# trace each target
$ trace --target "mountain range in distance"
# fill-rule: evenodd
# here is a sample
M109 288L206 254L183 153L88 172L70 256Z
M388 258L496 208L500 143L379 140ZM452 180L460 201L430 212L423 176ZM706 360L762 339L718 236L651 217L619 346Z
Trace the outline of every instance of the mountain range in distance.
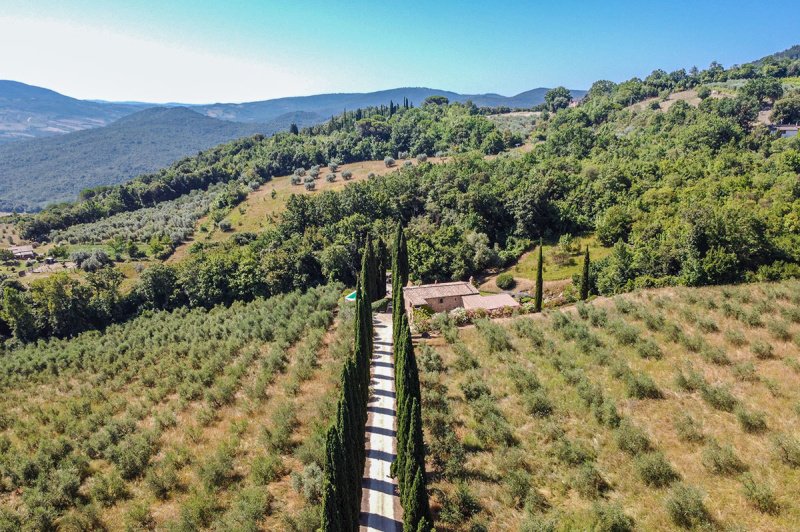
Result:
M268 123L288 113L301 112L306 114L302 126L321 122L345 110L387 104L391 101L402 102L405 97L417 105L430 95L442 95L453 101L472 101L478 106L522 108L532 107L543 102L547 88L537 88L509 97L496 94L462 94L437 89L408 87L366 93L338 93L291 97L241 103L221 103L197 105L181 104L156 104L141 102L113 102L75 99L48 89L8 80L0 80L0 143L63 134L107 125L125 116L151 107L185 107L208 117L234 122L257 123ZM573 96L577 98L584 96L585 91L573 90Z
M538 88L510 97L494 94L469 95L428 88L400 88L368 93L344 93L282 98L255 102L200 105L160 105L137 102L107 102L75 99L50 90L12 81L0 81L0 211L33 211L52 203L74 200L82 189L120 183L141 174L155 171L181 158L234 139L258 133L268 135L288 129L292 123L302 127L321 123L344 110L402 102L406 98L417 105L431 95L442 95L453 101L471 101L482 107L530 108L543 102L547 88ZM574 97L581 98L586 91L572 91Z

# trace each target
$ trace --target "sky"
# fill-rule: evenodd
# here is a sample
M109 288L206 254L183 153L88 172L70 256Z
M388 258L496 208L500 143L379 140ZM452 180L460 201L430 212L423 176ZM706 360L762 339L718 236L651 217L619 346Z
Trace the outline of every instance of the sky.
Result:
M746 62L800 43L800 10L796 1L605 1L601 2L479 1L333 1L71 0L0 0L0 77L46 87L77 98L128 101L199 103L250 101L331 92L365 92L404 86L423 86L471 94L489 92L511 95L537 87L588 88L595 79L621 80L645 76L654 69L705 67L714 59L726 66Z

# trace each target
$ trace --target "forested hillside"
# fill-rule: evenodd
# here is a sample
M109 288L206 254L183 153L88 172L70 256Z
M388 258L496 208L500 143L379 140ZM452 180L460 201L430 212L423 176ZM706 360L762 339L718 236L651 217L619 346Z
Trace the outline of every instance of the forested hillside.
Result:
M51 137L7 144L0 147L0 211L34 210L53 203L75 200L82 189L124 182L140 174L157 170L180 158L234 139L255 134L269 134L288 129L291 121L301 118L292 113L285 119L280 117L276 123L258 124L240 124L206 117L188 108L149 108L122 118L108 126Z

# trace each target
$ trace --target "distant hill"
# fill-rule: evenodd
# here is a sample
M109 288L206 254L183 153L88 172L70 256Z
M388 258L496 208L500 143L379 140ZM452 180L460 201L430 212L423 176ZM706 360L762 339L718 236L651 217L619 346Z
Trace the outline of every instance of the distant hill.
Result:
M258 133L269 134L288 127L291 122L306 124L317 120L317 116L304 113L292 113L277 118L268 124L247 124L224 121L205 116L184 107L146 109L124 117L108 126L56 136L0 145L0 210L30 210L55 202L75 199L81 189L122 182L137 175L159 169L182 157L233 139Z
M791 59L793 60L800 59L800 44L791 47L783 51L768 55L754 62L756 64L760 64L766 60L773 59Z
M326 118L339 114L345 109L353 109L370 106L386 105L391 101L402 103L404 98L408 98L413 104L419 105L426 98L433 95L442 95L455 102L463 102L469 100L481 107L507 106L513 108L528 108L542 103L548 88L537 88L509 97L496 94L483 94L471 95L436 89L416 87L406 87L367 93L339 93L283 98L237 104L218 104L194 106L192 108L209 116L232 121L245 122L265 122L287 112L302 111L314 113ZM587 92L582 90L572 90L573 97L580 98Z
M149 106L142 104L127 104L85 101L65 96L51 90L14 81L0 80L0 143L18 140L57 135L85 129L104 126L122 117Z

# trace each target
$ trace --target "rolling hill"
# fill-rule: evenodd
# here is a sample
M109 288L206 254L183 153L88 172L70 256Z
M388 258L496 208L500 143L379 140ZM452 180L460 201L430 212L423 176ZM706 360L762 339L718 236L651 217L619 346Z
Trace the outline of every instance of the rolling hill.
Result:
M262 122L267 121L287 112L302 111L314 113L324 120L340 113L345 109L353 109L374 106L387 105L390 101L401 102L407 97L413 104L419 104L429 96L440 95L447 97L451 102L464 102L469 100L481 107L507 106L513 108L529 108L544 102L544 96L549 88L537 88L509 97L496 94L461 94L449 91L420 87L405 87L367 93L341 93L283 98L237 104L217 104L192 107L197 111L212 117L241 122ZM575 98L581 98L586 92L582 90L571 90Z
M182 157L233 139L258 133L269 134L288 127L291 122L307 123L315 117L304 113L290 113L277 118L269 124L250 124L234 123L205 116L183 107L146 109L124 117L108 126L70 133L58 136L0 145L0 203L2 210L32 210L50 203L74 199L82 189L102 185L120 183L137 175L158 169Z
M72 98L48 89L8 80L0 80L0 144L11 141L58 135L80 130L104 126L120 118L149 106L144 104L93 102Z

